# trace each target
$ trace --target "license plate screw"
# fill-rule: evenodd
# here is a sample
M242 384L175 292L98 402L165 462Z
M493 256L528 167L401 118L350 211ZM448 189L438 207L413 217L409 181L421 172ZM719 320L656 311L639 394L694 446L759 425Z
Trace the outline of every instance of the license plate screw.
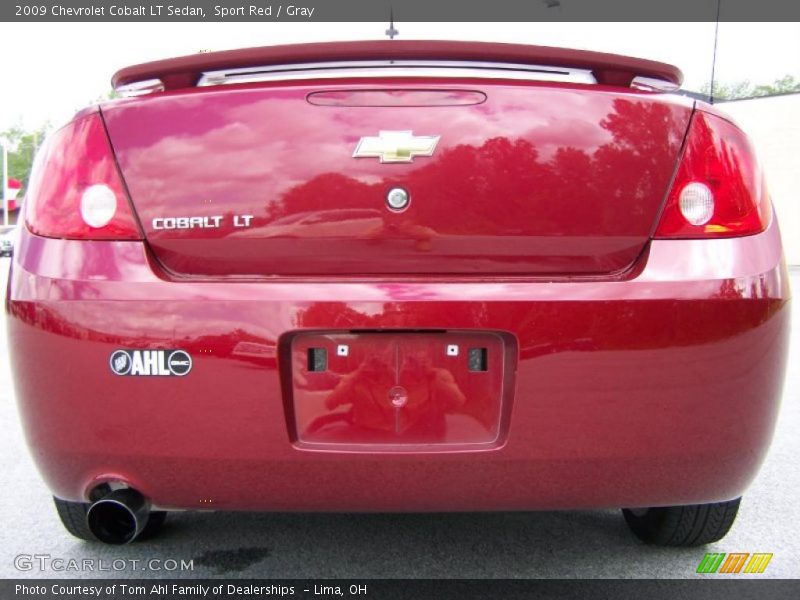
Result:
M349 346L347 345L342 344L337 346L337 355L340 356L348 356L349 352Z
M449 356L458 356L459 352L459 348L458 345L452 344L451 345L447 345L446 354Z
M405 388L401 386L396 386L391 388L389 392L389 397L392 405L396 408L401 408L406 405L408 398L408 394Z

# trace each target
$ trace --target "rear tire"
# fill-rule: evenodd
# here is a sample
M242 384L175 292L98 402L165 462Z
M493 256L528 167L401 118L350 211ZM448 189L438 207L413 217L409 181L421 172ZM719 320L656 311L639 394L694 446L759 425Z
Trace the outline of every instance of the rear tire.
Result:
M668 507L659 507L644 509L622 509L625 520L631 530L640 540L653 545L687 547L698 546L718 541L726 535L733 524L737 514L741 498L725 502Z
M87 520L86 515L90 504L86 503L66 501L55 497L53 498L57 511L58 515L65 529L72 535L77 538L88 541L96 541L87 524Z
M54 497L53 499L60 519L66 530L75 537L83 540L97 542L97 538L93 535L87 524L87 512L91 503L73 502L67 501ZM155 537L161 529L165 521L167 513L166 511L154 511L149 514L148 521L137 540L146 540Z

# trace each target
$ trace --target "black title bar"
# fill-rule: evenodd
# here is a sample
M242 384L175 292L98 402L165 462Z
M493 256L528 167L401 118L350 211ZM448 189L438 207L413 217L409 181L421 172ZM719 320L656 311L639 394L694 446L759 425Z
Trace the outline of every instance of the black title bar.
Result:
M800 21L800 2L795 0L450 0L301 0L294 2L263 0L88 0L1 0L0 5L0 21L21 22L159 22L169 21L222 22L388 22L391 9L397 22L586 22L648 22L671 21L695 22L720 20L741 22L756 21Z
M343 598L373 600L445 600L452 599L464 600L552 598L597 598L665 600L688 598L695 600L762 600L794 600L800 591L800 586L796 580L740 580L712 578L684 580L526 580L370 580L286 580L184 579L162 580L132 579L59 579L0 580L0 596L5 600L29 598L60 600L83 600L92 598L138 600L215 600L224 599L239 600L290 599L339 600Z

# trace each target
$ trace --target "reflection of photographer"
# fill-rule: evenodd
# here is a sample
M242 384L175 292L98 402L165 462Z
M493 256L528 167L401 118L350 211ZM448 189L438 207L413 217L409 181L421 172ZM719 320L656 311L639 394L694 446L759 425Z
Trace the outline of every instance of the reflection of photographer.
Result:
M334 412L315 419L308 428L308 433L313 433L335 423L346 423L368 435L372 432L393 432L407 441L419 440L430 441L443 439L446 433L446 415L462 408L466 402L466 397L458 386L452 374L446 369L432 367L429 358L411 355L405 359L400 370L399 381L403 384L408 383L405 388L407 399L402 406L393 406L390 393L396 382L393 366L379 356L372 356L363 361L356 371L343 377L324 404L331 412L339 407L349 407L346 412Z

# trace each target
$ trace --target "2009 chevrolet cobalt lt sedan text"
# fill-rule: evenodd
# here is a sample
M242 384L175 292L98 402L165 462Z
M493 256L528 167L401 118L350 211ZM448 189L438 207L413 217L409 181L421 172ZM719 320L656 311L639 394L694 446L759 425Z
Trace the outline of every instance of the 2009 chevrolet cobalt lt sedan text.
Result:
M618 507L639 539L663 545L698 545L721 539L733 523L741 497L766 454L778 409L787 350L789 289L778 228L761 172L746 135L714 107L673 94L683 76L670 65L612 55L519 45L389 41L271 47L204 54L123 68L112 81L125 98L84 110L51 137L37 158L11 273L7 306L16 390L27 439L66 529L81 538L121 544L156 531L170 509L307 511L454 511Z

